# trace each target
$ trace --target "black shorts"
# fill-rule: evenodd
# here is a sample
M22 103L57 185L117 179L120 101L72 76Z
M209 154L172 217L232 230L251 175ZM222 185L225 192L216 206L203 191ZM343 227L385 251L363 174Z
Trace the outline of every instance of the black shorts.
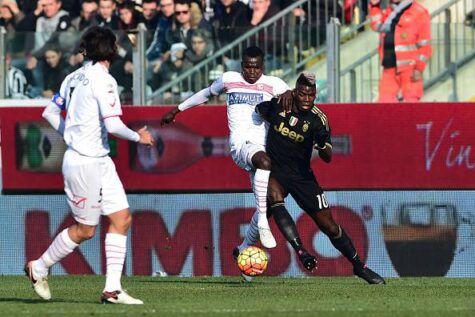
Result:
M302 175L295 173L272 171L270 176L276 179L280 183L284 190L284 197L286 197L290 194L302 210L309 214L311 214L329 208L329 205L322 188L321 188L313 174Z

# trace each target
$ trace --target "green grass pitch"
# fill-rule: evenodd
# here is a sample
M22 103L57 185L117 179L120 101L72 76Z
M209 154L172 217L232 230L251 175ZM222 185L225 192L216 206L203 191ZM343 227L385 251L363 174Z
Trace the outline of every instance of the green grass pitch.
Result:
M275 316L410 316L475 316L475 279L427 278L390 278L385 286L364 284L362 280L355 278L287 278L261 277L256 279L251 283L242 283L239 277L212 278L208 277L183 278L169 277L127 277L123 279L123 284L130 294L139 298L146 303L142 306L104 305L98 304L104 281L104 276L53 276L49 280L53 298L50 302L42 301L36 297L26 277L14 276L0 276L0 316L191 316L244 316L248 317Z

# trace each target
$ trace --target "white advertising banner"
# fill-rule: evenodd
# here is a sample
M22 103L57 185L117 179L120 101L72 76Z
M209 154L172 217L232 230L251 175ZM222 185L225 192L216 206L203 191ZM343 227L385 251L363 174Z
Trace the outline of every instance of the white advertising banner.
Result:
M384 276L430 276L475 277L475 191L340 191L325 193L333 209L334 219L344 228L353 241L361 257L370 267ZM151 275L155 274L187 276L200 275L238 275L237 269L231 255L232 249L239 244L254 210L254 198L252 194L239 193L233 194L180 194L170 195L148 194L136 194L128 196L134 218L128 241L128 254L126 262L126 272L130 275ZM0 274L21 274L24 262L38 257L47 247L56 234L73 222L64 195L2 195L0 199ZM314 275L323 276L347 276L353 273L350 265L304 212L300 210L292 199L287 199L287 207L295 221L305 247L319 259L318 269ZM105 219L101 222L95 238L84 243L79 249L53 268L53 274L103 274L105 269L103 241L107 226ZM302 276L309 274L300 265L293 251L271 220L271 226L279 244L275 249L267 250L270 258L267 275Z

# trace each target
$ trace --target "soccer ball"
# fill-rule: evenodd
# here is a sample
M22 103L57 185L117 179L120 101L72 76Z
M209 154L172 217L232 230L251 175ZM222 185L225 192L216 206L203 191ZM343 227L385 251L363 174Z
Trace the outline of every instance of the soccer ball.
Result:
M238 266L242 273L248 276L256 276L260 275L264 273L267 267L268 259L267 255L264 250L254 246L250 246L241 252L238 257L237 262Z

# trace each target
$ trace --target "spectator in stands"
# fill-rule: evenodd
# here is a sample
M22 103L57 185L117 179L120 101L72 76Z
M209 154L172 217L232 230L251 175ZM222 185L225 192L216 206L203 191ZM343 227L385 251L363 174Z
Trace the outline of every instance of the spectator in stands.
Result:
M224 9L221 15L214 20L213 24L214 30L217 41L219 47L223 47L230 43L246 32L250 25L250 23L248 19L250 12L249 8L244 4L237 0L220 0L224 8Z
M191 49L187 49L183 57L183 61L182 72L190 69L214 53L214 47L211 33L203 29L197 29L193 34L191 41ZM206 80L206 75L203 69L203 72L195 74L191 82L192 86L190 87L184 87L189 90L195 92L199 90L205 85L209 84Z
M162 54L160 59L154 62L153 67L153 73L159 78L155 78L151 84L153 88L171 79L180 70L182 65L181 61L184 55L186 48L191 47L192 28L191 5L191 0L174 0L174 20L165 35L165 40L162 47L167 49L166 53Z
M62 4L60 0L38 0L37 7L33 12L29 14L18 24L17 29L19 31L36 32L28 34L35 37L26 41L27 45L31 43L35 46L26 48L26 51L32 53L26 57L26 69L32 73L35 88L33 91L41 92L43 89L42 64L37 61L44 56L45 48L50 44L59 44L64 51L70 50L74 46L75 37L69 36L65 31L74 31L69 14L62 9ZM19 61L19 69L25 66L23 61ZM13 60L13 65L16 66L14 62Z
M7 32L11 32L15 31L16 27L21 20L25 17L24 13L20 10L15 0L2 0L0 8L0 26L4 26Z
M81 6L81 10L80 15L72 20L72 24L77 31L82 31L91 26L95 24L95 16L98 10L98 0L83 0Z
M417 102L423 97L423 72L432 53L431 43L430 16L426 8L414 0L391 0L389 8L381 9L380 0L370 0L370 6L369 11L372 29L380 33L380 44L379 49L383 70L380 82L379 93L379 102Z
M82 4L83 0L61 0L62 5L62 9L68 12L71 18L74 18L79 16L80 15L81 7L81 2Z
M10 54L6 54L7 77L6 80L7 87L6 88L6 98L13 99L28 99L27 92L28 83L24 74L20 69L16 68L11 65L11 58Z
M158 5L157 0L143 0L142 7L143 20L147 30L156 31L154 30L158 27L160 7Z
M30 14L31 13L37 9L37 1L27 0L16 0L17 3L21 11L26 15Z
M64 79L70 72L70 68L68 64L64 58L59 46L53 44L49 44L45 50L44 56L44 60L45 64L43 75L44 79L44 91L42 92L42 96L49 99L52 98L55 93L59 91L61 84Z
M271 0L252 0L252 14L250 20L251 25L253 26L257 26L261 24L265 21L269 19L278 13L278 11L277 7L273 6L271 6Z
M326 39L326 26L331 17L337 17L341 22L343 19L343 10L339 1L330 1L314 0L309 3L310 5L305 4L300 8L296 8L294 11L294 15L299 19L298 23L302 23L304 26L302 35L304 39L307 35L307 27L310 27L310 47L318 47L325 43ZM288 1L288 5L290 5L292 1ZM305 47L307 50L309 47ZM308 17L311 16L311 19Z
M119 26L120 20L115 11L116 9L116 4L115 0L99 0L99 6L98 13L96 16L96 24L102 27L106 27L112 30L118 30Z
M191 48L191 38L193 33L196 28L211 30L210 25L202 17L200 10L195 5L193 10L192 8L192 4L190 0L175 0L175 8L174 12L175 18L174 22L172 26L168 31L166 35L166 40L170 46L175 43L183 43L187 48Z
M20 33L15 31L18 24L22 21L25 16L23 12L19 8L15 0L2 0L0 8L0 26L4 26L7 32L5 36L8 47L8 51L12 54L15 59L23 58L24 49L25 43L25 34Z
M135 5L131 0L127 0L118 5L119 20L120 18L119 25L119 30L125 30L125 31L137 28L137 24L141 22L141 17L135 9Z
M159 19L157 27L154 33L153 41L147 50L146 53L147 60L151 61L153 65L160 65L161 62L169 58L169 53L167 53L170 48L166 41L166 35L168 31L171 27L173 22L174 16L174 0L160 0L160 8Z
M212 33L212 27L210 23L205 19L203 12L201 8L197 3L193 2L192 1L190 6L191 18L191 28L193 31L199 29L203 29L211 33ZM213 38L210 39L213 40Z

